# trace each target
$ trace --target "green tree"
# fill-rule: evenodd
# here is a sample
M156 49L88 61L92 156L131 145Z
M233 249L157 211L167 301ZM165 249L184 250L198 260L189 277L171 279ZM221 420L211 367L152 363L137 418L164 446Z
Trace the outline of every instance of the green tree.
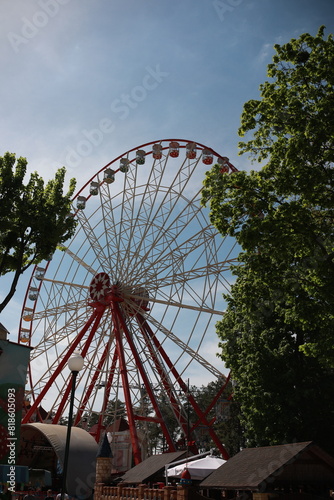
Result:
M68 192L64 195L63 190L65 174L65 167L56 171L55 178L45 185L43 180L36 172L31 174L28 182L24 184L27 167L27 160L21 157L16 160L15 154L7 153L0 160L0 277L11 272L13 277L9 290L0 305L0 312L4 309L14 295L21 274L30 266L48 258L55 250L58 245L60 245L73 235L75 228L75 221L73 217L69 217L72 196L75 188L75 180L71 179Z
M211 221L222 234L235 237L242 249L239 258L241 264L233 269L236 278L224 317L217 325L222 357L230 368L236 384L235 397L240 404L248 444L261 445L312 439L333 451L332 424L334 413L334 350L332 338L334 327L334 224L334 44L332 36L325 37L322 26L315 37L304 34L284 45L275 45L276 52L268 69L269 80L260 86L261 99L248 101L244 106L239 133L242 137L250 133L250 139L240 143L241 153L249 153L253 159L265 164L260 170L227 175L216 165L208 172L204 183L203 204L210 206Z

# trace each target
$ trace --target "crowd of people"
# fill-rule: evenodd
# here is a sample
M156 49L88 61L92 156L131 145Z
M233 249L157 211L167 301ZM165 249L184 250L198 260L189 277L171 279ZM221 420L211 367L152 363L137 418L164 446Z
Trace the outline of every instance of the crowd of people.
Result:
M18 500L61 500L61 492L55 493L50 489L47 490L46 493L41 491L36 491L33 487L29 487L26 493L23 494L21 493ZM4 484L1 492L0 493L0 500L14 500L18 495L12 493L8 488L8 484ZM68 495L66 493L62 496L64 500L70 500Z

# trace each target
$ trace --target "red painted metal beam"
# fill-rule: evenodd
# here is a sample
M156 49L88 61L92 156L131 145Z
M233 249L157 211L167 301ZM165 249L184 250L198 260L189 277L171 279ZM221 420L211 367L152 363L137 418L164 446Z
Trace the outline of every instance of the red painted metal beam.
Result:
M109 343L107 343L102 354L101 358L93 375L91 379L91 381L88 387L79 409L76 416L74 423L75 427L80 421L83 413L89 400L93 390L96 385L99 375L104 363L107 356L107 354L109 350Z
M129 423L130 436L135 465L139 464L141 461L141 453L139 445L138 436L136 430L135 422L130 392L125 359L122 341L122 333L119 322L120 313L119 308L118 299L112 301L112 311L114 327L114 331L116 342L116 348L118 352L120 371L122 380L122 384Z
M118 359L118 353L117 349L115 349L113 357L112 363L107 382L104 395L104 399L102 408L101 413L98 420L97 427L97 432L95 438L98 443L100 440L101 432L103 425L103 418L109 399L111 389L114 375L116 366Z
M136 365L139 371L144 384L158 419L161 425L161 428L164 435L170 451L176 451L176 447L171 435L165 423L155 395L148 378L137 349L130 334L126 324L119 308L118 307L119 320L121 324L122 329L125 335L130 348L136 362ZM147 346L150 350L150 341ZM138 419L136 415L134 419Z
M49 381L45 385L31 407L22 420L22 423L28 423L33 415L38 409L44 397L58 376L64 368L68 360L73 353L76 349L85 334L94 321L97 325L98 324L104 312L105 306L97 307L95 308L91 316L83 328L71 344L67 352L55 370L50 377Z
M188 393L188 387L182 379L178 372L155 335L154 334L149 325L143 316L138 315L145 329L149 334L154 344L169 368L171 372L182 389L187 396L188 400L199 418L200 422L201 423L208 427L209 434L214 442L221 453L224 459L228 460L229 456L227 451L210 425L202 411L192 395Z
M215 405L220 397L222 395L226 388L230 380L230 372L227 377L224 384L219 390L216 394L214 398L210 404L203 413L206 417L208 414ZM200 419L198 422L194 424L193 429L196 429L201 423ZM217 419L215 418L214 418L212 423Z
M179 403L174 396L173 389L168 380L168 378L165 370L158 358L151 342L152 335L154 336L152 331L149 331L147 323L141 315L137 314L136 316L142 332L146 339L146 344L149 350L152 359L161 378L162 383L170 400L172 408L176 417L182 428L185 435L189 434L188 433L188 423L182 414L180 410Z
M52 421L53 424L57 424L63 412L64 407L69 399L69 396L71 391L72 379L71 375L69 375L67 386L66 390L58 407L57 411ZM101 317L96 322L95 320L89 335L86 340L83 348L81 354L84 359L87 354L88 349L92 341L100 322Z

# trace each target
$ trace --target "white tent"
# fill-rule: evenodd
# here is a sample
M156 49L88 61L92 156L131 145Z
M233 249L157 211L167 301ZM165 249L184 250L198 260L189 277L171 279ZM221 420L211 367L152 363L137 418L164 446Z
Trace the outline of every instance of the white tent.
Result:
M167 477L181 477L182 472L187 468L193 480L201 480L205 478L215 470L225 463L227 461L217 457L209 455L205 457L195 460L182 463L168 469L167 470Z

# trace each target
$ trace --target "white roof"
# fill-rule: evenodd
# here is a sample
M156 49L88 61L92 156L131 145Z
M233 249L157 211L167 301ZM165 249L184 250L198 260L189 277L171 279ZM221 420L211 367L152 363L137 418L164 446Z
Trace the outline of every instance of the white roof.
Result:
M187 468L193 480L201 480L205 478L215 470L225 463L227 461L217 457L208 455L208 456L195 460L191 461L191 456L190 461L182 463L168 469L167 472L168 477L180 477L182 473Z

